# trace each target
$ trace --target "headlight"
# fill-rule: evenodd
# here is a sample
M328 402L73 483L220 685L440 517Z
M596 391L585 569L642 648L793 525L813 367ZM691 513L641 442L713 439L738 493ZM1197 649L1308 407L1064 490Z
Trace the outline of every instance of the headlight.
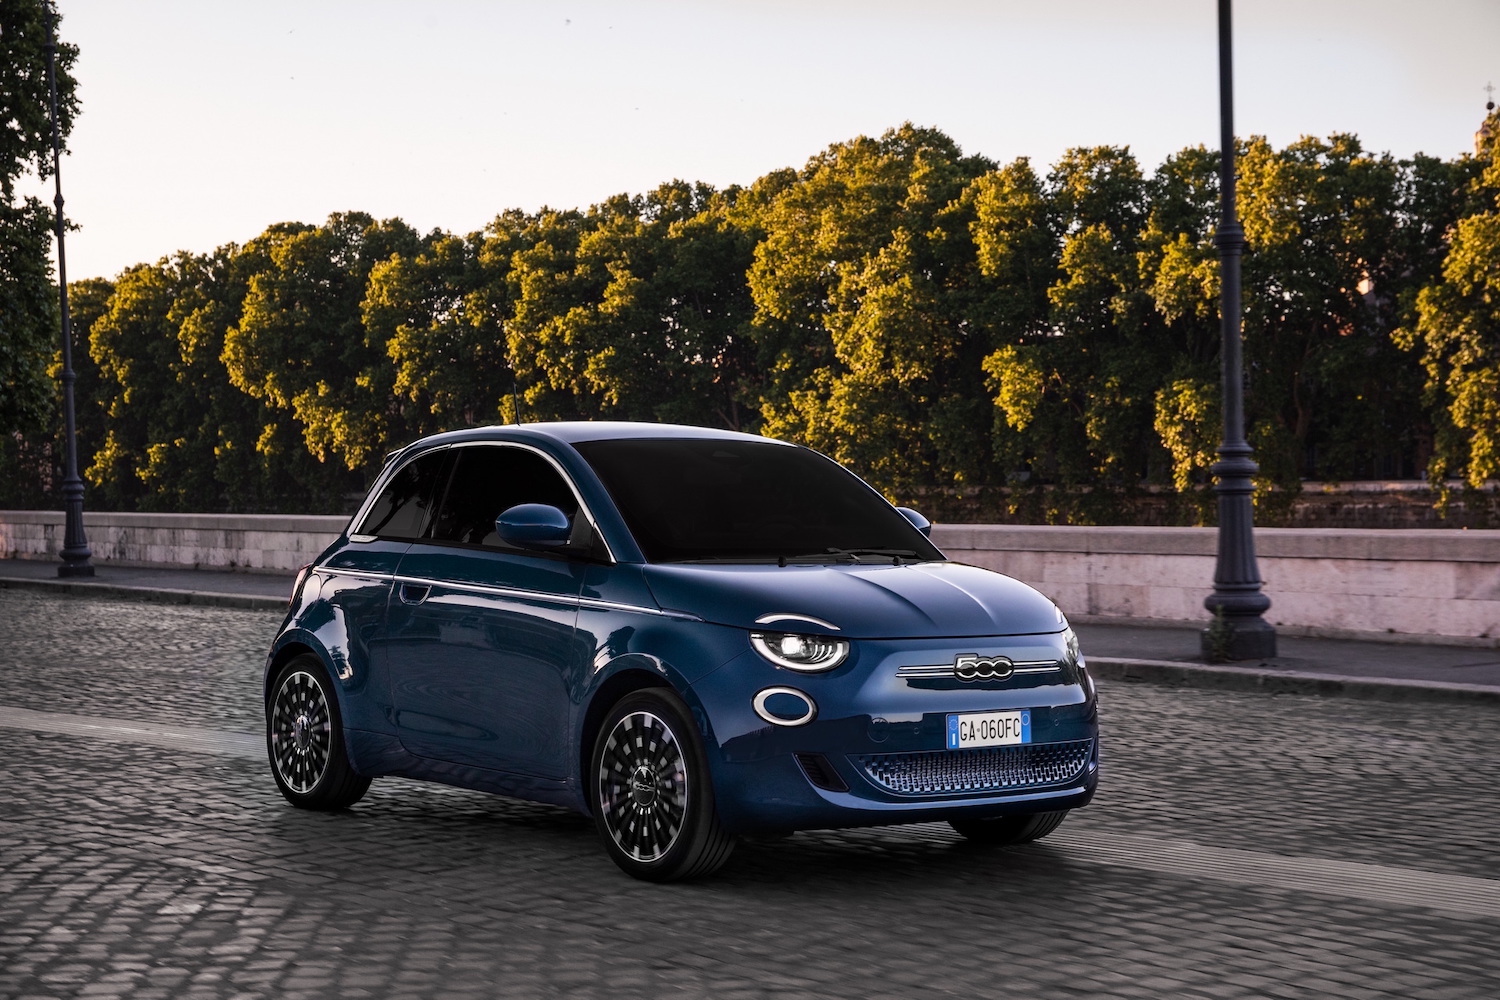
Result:
M819 672L833 669L845 660L849 651L849 643L844 640L792 633L772 632L752 632L750 636L751 644L761 656L780 667L803 672Z
M1076 634L1070 627L1066 631L1064 636L1067 654L1072 664L1077 665L1083 663L1079 640Z

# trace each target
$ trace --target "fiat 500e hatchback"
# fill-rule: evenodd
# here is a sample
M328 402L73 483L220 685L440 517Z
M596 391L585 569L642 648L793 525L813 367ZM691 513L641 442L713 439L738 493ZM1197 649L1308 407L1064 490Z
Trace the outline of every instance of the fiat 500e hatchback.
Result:
M897 507L834 461L800 446L740 433L652 424L558 423L479 428L427 437L392 455L347 530L298 576L287 617L270 650L265 675L268 750L276 783L292 805L315 809L348 808L378 776L398 774L570 807L592 817L609 856L630 875L657 882L702 875L722 865L740 835L943 820L974 841L1010 844L1042 837L1093 796L1098 776L1097 698L1074 634L1052 601L1012 578L948 560L928 538L929 523L916 511Z

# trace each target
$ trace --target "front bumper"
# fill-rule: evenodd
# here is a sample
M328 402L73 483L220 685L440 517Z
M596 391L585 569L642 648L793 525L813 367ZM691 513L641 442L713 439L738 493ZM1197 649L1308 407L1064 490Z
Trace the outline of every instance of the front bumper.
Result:
M861 643L859 662L829 674L794 676L750 658L738 658L694 689L715 729L709 750L721 823L732 832L746 833L891 824L1065 810L1088 804L1099 778L1097 700L1085 669L1067 657L1060 635L953 640L936 649L931 641ZM1050 642L1056 650L1059 669L1049 674L974 683L897 674L911 664L952 662L956 654L977 649L983 655L1020 646L1033 663ZM1030 711L1030 742L1014 746L947 750L947 715L1015 709ZM814 720L793 726L770 724L750 710L754 692L769 686L795 687L818 707Z

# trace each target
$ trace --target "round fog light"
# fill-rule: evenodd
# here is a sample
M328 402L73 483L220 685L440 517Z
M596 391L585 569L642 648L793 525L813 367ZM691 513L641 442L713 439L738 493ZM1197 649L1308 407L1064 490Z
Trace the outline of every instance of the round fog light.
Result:
M753 699L753 707L758 716L771 724L790 727L800 726L812 721L816 714L816 706L808 695L795 689L784 687L773 687L761 690Z

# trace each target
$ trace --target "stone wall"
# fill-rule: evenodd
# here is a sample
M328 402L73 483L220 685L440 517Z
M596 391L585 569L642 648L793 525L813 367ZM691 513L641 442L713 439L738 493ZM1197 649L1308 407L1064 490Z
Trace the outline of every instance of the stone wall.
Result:
M1267 620L1299 634L1365 636L1435 636L1482 641L1500 639L1500 530L1256 529L1256 548L1265 592L1273 602ZM988 525L938 525L932 536L950 557L1006 573L1041 589L1071 615L1103 618L1207 621L1202 599L1212 590L1217 530L1210 528L1080 527Z
M1272 606L1267 619L1291 632L1316 635L1439 637L1500 646L1500 530L1392 530L1260 528L1255 532L1259 565ZM1206 622L1202 599L1212 590L1217 530L1205 528L940 524L932 537L952 558L1006 573L1041 589L1074 618ZM347 519L338 516L85 513L85 525L96 564L193 566L288 573L313 559L343 528ZM25 559L56 559L62 545L63 517L59 512L0 511L0 556Z
M270 572L291 572L311 561L342 531L349 518L341 516L108 513L85 511L84 525L95 564L128 566L169 565ZM14 559L57 559L63 543L64 517L59 511L0 511L0 555Z

